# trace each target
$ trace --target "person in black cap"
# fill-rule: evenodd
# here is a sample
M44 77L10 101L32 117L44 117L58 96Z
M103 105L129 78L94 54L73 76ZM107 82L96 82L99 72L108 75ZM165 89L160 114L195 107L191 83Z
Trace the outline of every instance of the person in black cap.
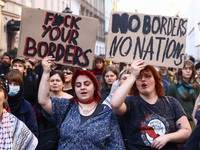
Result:
M15 58L12 62L11 68L14 69L16 69L20 71L23 75L23 83L24 91L23 95L26 100L31 103L32 107L34 105L36 105L37 95L37 90L36 85L27 78L26 77L26 69L27 69L26 65L26 61L22 58L18 57L19 58Z
M2 62L0 68L0 73L3 77L4 76L10 71L11 65L11 59L12 59L11 55L7 52L5 52L2 57Z
M196 76L196 80L200 85L200 62L198 62L195 66L197 77Z

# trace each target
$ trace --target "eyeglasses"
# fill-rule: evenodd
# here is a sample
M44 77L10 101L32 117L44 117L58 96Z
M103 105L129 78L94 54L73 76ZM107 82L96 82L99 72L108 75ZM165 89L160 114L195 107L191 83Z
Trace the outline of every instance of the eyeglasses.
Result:
M68 74L66 75L74 74L72 72L68 71L64 72L62 73L64 74Z
M150 77L153 75L149 74L145 74L143 75L139 75L137 78L137 80L140 80L144 77L146 79L152 78Z
M125 80L128 78L125 76L124 76L120 79Z

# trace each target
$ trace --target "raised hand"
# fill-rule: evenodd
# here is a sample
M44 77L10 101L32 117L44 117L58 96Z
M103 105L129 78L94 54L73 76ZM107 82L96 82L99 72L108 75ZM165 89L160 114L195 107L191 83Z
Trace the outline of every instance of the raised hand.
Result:
M48 56L46 57L42 60L42 64L44 72L50 72L51 70L51 66L55 65L53 61L56 59L51 56Z
M144 64L144 60L141 59L139 60L134 61L131 65L132 69L131 68L132 74L133 76L137 77L139 75L141 70L145 68L146 65Z

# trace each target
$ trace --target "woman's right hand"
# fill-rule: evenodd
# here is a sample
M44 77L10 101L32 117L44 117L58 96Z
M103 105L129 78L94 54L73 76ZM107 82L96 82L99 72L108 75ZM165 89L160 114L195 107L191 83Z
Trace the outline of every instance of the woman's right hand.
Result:
M48 56L46 57L42 60L43 71L49 73L51 70L51 66L55 65L53 61L56 59L51 56Z
M132 74L135 78L137 78L137 77L140 73L141 70L145 68L146 64L144 64L144 60L141 59L134 61L131 65L132 70L131 68Z

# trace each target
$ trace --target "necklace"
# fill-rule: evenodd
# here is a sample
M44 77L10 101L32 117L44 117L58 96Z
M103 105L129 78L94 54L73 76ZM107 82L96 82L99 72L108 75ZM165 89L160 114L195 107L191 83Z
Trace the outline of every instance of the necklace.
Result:
M86 101L82 101L78 99L77 101L83 104L89 104L93 102L94 102L95 98L94 98L90 100L85 102Z
M95 106L90 109L89 110L85 109L80 105L79 105L85 115L89 114L97 105L98 104L94 105Z

